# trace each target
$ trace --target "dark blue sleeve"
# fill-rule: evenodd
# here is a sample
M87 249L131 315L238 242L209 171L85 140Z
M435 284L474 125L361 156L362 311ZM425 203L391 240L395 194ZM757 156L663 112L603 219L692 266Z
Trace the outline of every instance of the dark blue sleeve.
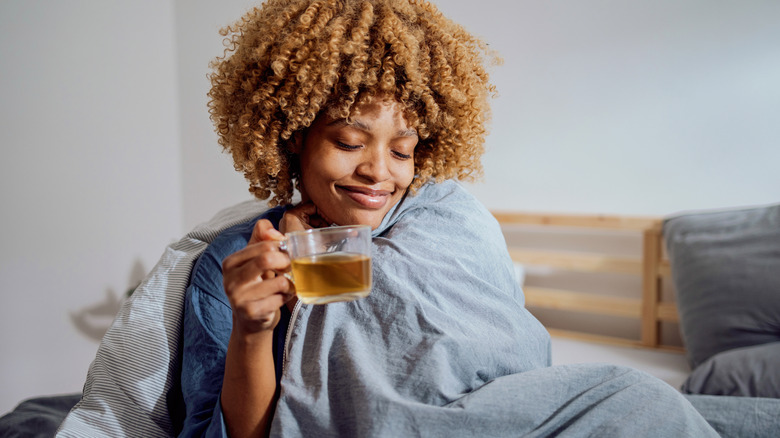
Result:
M204 290L212 289L195 279L208 273L217 273L221 284L221 270L212 268L217 262L210 253L205 253L198 262L198 272L193 272L193 279L186 292L183 328L183 347L181 385L185 406L185 419L180 436L202 436L215 437L226 436L219 400L222 384L227 346L232 328L232 311L226 299L221 299ZM223 291L220 285L217 291Z
M194 267L186 293L184 315L182 326L182 362L181 385L185 408L185 418L180 436L227 437L226 429L219 400L223 381L226 354L232 327L232 311L223 288L221 266L224 258L245 247L250 237L255 222L262 218L269 218L276 228L285 209L276 208L271 210L262 216L224 231L214 241L199 258Z

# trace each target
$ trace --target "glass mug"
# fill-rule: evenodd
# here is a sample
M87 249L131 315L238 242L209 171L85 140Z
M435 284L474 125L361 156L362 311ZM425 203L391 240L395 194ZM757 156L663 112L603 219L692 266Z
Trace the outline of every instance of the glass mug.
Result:
M290 278L294 285L298 299L304 304L324 304L334 302L355 300L369 295L372 285L371 242L371 226L339 226L298 231L287 233L284 240L280 243L280 249L290 256L292 274Z

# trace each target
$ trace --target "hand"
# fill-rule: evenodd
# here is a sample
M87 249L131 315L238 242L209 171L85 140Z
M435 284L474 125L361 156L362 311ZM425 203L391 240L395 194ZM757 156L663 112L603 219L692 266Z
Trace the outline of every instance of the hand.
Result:
M331 222L320 215L316 206L310 201L306 201L301 203L294 207L287 210L280 222L280 231L284 233L314 228L321 228L330 226Z
M290 260L287 254L279 250L279 241L285 237L274 228L270 221L263 219L256 223L247 246L224 259L222 266L224 288L233 311L233 330L239 335L248 336L273 330L280 318L280 307L295 295L289 280L282 274L290 270Z

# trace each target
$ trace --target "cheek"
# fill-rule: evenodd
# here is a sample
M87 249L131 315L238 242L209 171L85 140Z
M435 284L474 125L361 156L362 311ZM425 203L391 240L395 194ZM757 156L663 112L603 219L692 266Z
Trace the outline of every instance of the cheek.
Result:
M316 172L321 180L337 181L350 176L354 173L355 166L352 166L348 157L338 156L334 156L332 157L324 158L321 162Z
M405 188L412 184L415 174L415 167L413 162L409 159L409 163L404 163L404 166L402 166L397 174L398 185Z
M312 188L317 187L321 189L330 183L344 178L352 174L349 160L339 156L333 156L317 155L319 156L308 157L308 162L303 177L305 185L312 185Z

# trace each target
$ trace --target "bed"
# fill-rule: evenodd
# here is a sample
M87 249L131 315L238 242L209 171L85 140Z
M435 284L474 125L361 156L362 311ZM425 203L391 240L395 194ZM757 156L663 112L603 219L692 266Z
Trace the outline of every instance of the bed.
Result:
M776 365L780 360L780 204L732 209L683 212L665 217L644 217L493 212L505 233L510 253L522 275L527 306L545 325L553 336L553 364L600 361L626 365L648 372L687 394L727 395L776 398L780 396L780 374ZM562 283L570 288L549 287L550 279L557 272L578 273L578 277ZM611 318L611 333L603 333ZM621 276L634 277L634 282L626 282Z
M750 405L755 418L739 420L762 423L763 436L774 436L780 428L780 402L764 402L778 396L777 360L780 337L780 283L780 205L728 211L687 213L664 218L614 216L492 212L501 225L526 295L526 305L544 324L553 336L553 364L604 362L630 366L653 375L685 393L727 398L735 407ZM30 399L0 419L0 436L50 436L79 397L77 394ZM176 255L205 245L220 228L258 213L256 203L237 211L227 211L170 247ZM711 411L707 420L718 419L713 426L725 436L735 436L735 417ZM707 294L719 293L715 308L736 308L732 314L713 314L712 306L701 309L702 294L700 285ZM758 291L734 294L734 288L745 286L730 279L735 277L748 280ZM192 261L164 257L160 264L168 267ZM722 410L723 405L711 404L708 399L696 409ZM168 346L162 344L160 358L165 361ZM600 290L599 283L619 286ZM719 330L719 326L732 326L731 332ZM735 253L741 254L737 264L733 259ZM722 292L719 283L730 284ZM168 379L165 374L153 378Z
M676 388L680 387L690 371L683 344L677 333L679 320L671 278L671 267L663 246L663 218L608 215L583 215L493 211L505 234L510 254L517 266L518 277L523 284L527 306L545 325L553 337L553 363L608 362L640 369L665 381Z

